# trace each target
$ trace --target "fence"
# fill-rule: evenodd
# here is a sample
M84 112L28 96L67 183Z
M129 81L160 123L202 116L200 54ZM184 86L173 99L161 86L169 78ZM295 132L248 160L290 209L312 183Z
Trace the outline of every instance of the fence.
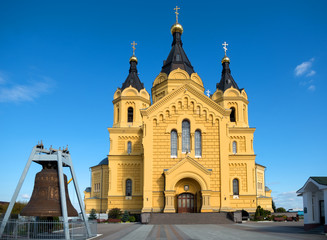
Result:
M63 221L29 221L15 220L11 220L7 222L3 235L0 239L65 239L64 226ZM80 220L74 221L69 221L69 229L70 239L87 239L88 237L86 228L84 222ZM97 221L89 221L90 228L92 237L97 235Z

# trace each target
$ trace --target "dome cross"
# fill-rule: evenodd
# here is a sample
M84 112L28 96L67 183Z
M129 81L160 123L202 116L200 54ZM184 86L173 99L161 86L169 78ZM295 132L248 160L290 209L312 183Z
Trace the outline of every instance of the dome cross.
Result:
M135 54L135 48L136 50L135 46L138 44L134 42L136 41L133 41L133 43L131 43L133 51L133 57Z
M178 10L180 9L177 5L176 8L174 8L176 16L176 23L178 23L178 14L179 16Z
M225 46L223 48L225 52L225 57L226 55L226 54L228 43L227 45L226 41L221 45Z

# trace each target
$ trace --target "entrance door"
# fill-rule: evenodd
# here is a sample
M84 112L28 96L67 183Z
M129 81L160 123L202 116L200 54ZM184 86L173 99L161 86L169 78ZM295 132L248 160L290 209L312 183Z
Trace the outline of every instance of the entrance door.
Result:
M321 200L319 201L320 205L320 222L323 226L325 223L325 217L324 200Z
M178 213L193 213L194 211L194 203L195 199L193 194L189 193L183 193L178 196Z

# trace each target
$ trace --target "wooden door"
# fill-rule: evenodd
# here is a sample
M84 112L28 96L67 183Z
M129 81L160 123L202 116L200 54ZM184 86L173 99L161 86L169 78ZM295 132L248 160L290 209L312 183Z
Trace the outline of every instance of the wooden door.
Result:
M194 211L195 203L194 205L195 200L194 195L190 193L183 193L178 196L178 213L193 213Z

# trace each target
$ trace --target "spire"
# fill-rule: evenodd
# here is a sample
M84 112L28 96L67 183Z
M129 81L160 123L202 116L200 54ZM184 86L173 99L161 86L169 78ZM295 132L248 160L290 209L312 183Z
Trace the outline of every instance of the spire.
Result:
M219 83L217 83L216 87L224 92L225 91L229 88L233 87L234 88L240 90L238 86L234 80L231 74L231 71L229 67L230 61L226 54L228 44L225 42L221 45L225 46L223 48L225 52L225 55L221 62L222 62L223 70L222 69L221 79Z
M178 68L185 70L190 75L195 72L194 71L194 70L182 47L182 43L181 36L183 32L183 28L181 24L179 23L178 22L178 14L179 16L178 10L181 9L176 6L176 8L174 8L176 16L176 22L171 28L171 32L173 36L172 48L167 58L164 62L161 72L163 72L167 74L167 75L172 71Z
M121 91L130 86L131 86L138 90L139 91L142 89L144 89L144 85L140 80L138 76L137 65L138 61L135 55L135 45L137 45L137 42L136 44L134 40L132 44L133 54L129 60L130 64L129 74L122 86L121 89Z

